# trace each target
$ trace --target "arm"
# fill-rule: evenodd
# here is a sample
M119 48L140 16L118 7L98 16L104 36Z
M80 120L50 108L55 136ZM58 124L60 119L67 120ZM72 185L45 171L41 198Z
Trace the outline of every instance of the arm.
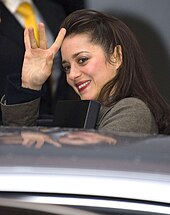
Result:
M5 105L6 102L4 96L1 101L2 118L3 124L3 125L8 126L32 126L36 125L36 121L39 115L39 108L40 98L36 99L36 100L20 104L10 105Z
M32 92L35 94L39 94L35 92L41 91L43 85L48 78L51 74L51 69L53 64L53 60L55 55L59 49L61 45L64 38L66 32L65 29L61 29L55 41L49 49L47 49L46 40L45 29L43 24L41 23L39 27L40 47L37 46L33 30L32 28L26 29L24 33L25 50L24 60L22 70L21 84L22 91ZM1 101L2 117L4 125L22 126L26 126L35 125L38 117L39 104L40 98L35 99L36 96L33 96L33 101L24 101L19 103L13 104L9 104L5 97Z

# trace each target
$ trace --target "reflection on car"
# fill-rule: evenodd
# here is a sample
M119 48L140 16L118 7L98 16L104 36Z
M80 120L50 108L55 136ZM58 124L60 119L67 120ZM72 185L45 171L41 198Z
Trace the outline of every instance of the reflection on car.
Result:
M32 214L91 214L170 214L170 137L162 135L141 135L130 133L116 133L102 132L92 129L75 129L52 127L53 128L39 127L25 127L21 128L13 127L1 127L0 132L0 214Z

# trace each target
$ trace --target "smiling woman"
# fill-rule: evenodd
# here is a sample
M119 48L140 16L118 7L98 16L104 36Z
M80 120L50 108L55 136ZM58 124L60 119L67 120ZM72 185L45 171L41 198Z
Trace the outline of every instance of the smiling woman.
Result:
M63 42L61 50L63 62L63 68L66 73L67 79L68 84L72 87L82 100L97 100L99 96L101 90L104 85L109 81L113 79L116 74L116 72L119 67L121 63L121 47L120 50L120 58L117 54L117 48L116 46L113 61L113 62L117 62L112 64L108 61L107 61L102 47L94 44L90 42L91 37L87 34L80 34L66 37Z
M26 92L28 99L26 103L20 100L19 104L8 105L8 101L9 95L5 95L2 101L3 120L5 125L35 125L38 116L39 98L41 94L41 90L44 83L50 75L54 56L61 46L62 63L63 69L66 73L67 82L75 91L79 96L81 100L97 100L102 104L97 121L96 128L102 130L124 132L151 133L158 133L167 134L170 121L170 115L169 106L163 99L159 93L149 74L149 70L143 54L139 45L134 35L124 22L114 17L92 10L83 9L73 12L64 20L57 38L51 47L47 50L44 41L46 41L45 30L43 23L39 25L40 47L36 45L34 35L32 29L25 30L25 44L26 50L22 72L21 88L22 92ZM13 109L19 115L18 119L14 119ZM12 83L14 87L16 84L13 77ZM32 100L30 94L28 97L28 91L32 96ZM27 111L27 116L24 115Z

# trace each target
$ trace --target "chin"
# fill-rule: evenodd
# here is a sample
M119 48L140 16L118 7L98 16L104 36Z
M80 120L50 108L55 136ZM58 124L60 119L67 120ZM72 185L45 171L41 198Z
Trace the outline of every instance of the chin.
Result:
M80 96L81 100L96 100L96 97L90 96Z

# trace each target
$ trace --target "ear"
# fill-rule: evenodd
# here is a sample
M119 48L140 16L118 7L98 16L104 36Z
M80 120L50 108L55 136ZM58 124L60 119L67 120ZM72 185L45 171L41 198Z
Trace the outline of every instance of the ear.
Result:
M123 56L122 58L122 47L120 45L116 45L118 46L115 46L114 51L112 57L112 61L116 67L117 70L120 66L121 66L123 58L122 60Z

